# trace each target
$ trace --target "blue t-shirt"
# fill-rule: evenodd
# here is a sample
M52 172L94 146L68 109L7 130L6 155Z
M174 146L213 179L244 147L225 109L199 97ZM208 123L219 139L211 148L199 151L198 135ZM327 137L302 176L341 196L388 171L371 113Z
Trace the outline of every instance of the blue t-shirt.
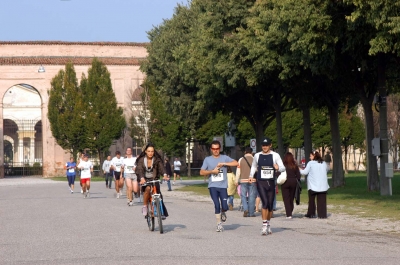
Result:
M66 163L67 171L66 169L67 175L68 176L75 176L76 174L76 170L75 168L73 169L68 169L68 167L72 167L76 167L76 162L68 162Z
M214 187L217 188L226 188L228 187L227 178L227 169L226 167L222 167L221 169L220 167L220 173L216 175L213 174L209 175L208 184L208 188ZM233 159L225 155L220 155L220 156L216 158L212 156L210 156L206 157L201 168L201 169L206 170L211 170L215 169L218 163L226 163L231 162L234 160Z

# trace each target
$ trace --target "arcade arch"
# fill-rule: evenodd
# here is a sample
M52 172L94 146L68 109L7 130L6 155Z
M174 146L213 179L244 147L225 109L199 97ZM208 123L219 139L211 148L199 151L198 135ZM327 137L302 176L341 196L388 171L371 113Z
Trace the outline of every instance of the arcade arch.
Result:
M4 163L8 168L12 168L16 167L21 168L34 166L37 168L42 166L42 148L42 112L41 108L42 104L42 100L38 91L32 86L28 84L16 84L9 88L5 93L2 100L3 108L3 132ZM29 170L22 170L22 172L29 172Z

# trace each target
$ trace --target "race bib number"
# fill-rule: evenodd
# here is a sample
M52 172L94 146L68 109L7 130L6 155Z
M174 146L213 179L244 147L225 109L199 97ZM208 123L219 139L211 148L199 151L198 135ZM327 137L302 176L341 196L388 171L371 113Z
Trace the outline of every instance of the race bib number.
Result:
M82 171L87 172L91 169L88 167L86 167L82 169Z
M117 164L115 165L116 169L117 172L121 171L121 164Z
M218 182L223 181L223 171L224 170L220 169L218 174L211 174L211 181L214 182Z
M261 169L261 179L273 179L274 173L274 169L271 167L262 166Z
M74 168L68 170L69 173L74 173L76 171L73 169Z

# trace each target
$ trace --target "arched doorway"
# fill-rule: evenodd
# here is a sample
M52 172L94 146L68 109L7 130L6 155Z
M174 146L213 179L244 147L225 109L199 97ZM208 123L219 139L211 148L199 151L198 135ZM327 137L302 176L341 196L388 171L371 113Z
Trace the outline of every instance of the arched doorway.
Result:
M43 143L42 138L41 107L42 101L38 91L33 87L27 84L17 84L8 89L4 95L3 100L3 108L4 150L5 176L18 176L39 175L43 175L42 164Z

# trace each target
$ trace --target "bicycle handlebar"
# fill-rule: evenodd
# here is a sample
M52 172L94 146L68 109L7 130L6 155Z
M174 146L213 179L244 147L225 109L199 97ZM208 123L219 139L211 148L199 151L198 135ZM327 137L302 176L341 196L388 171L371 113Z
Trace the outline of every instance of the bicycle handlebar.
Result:
M147 181L143 184L141 185L144 186L151 185L152 184L159 183L162 181L158 180L149 180L151 181Z

